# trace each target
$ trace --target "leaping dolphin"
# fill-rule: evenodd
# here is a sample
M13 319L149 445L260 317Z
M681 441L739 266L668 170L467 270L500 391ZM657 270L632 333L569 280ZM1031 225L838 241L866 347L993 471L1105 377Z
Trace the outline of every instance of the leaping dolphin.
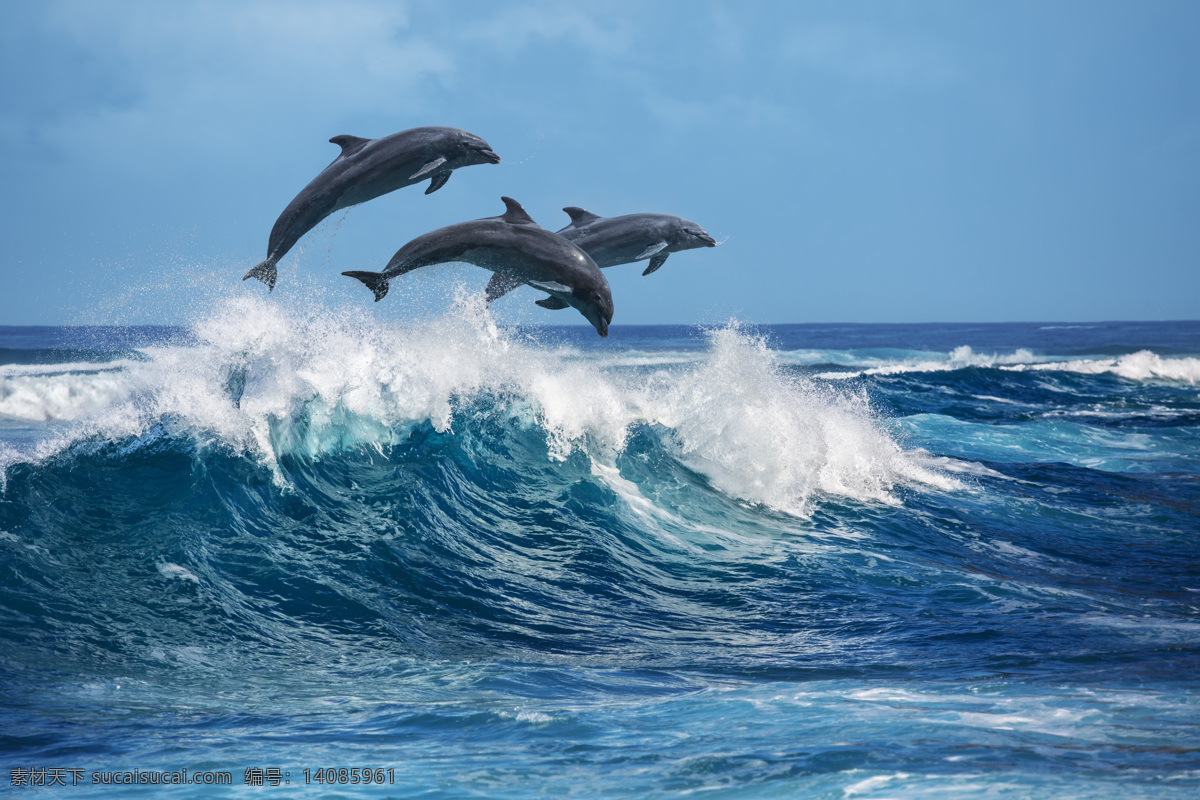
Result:
M270 234L267 258L249 271L242 280L254 277L273 289L277 275L276 264L302 236L335 211L362 203L429 178L430 183L425 193L429 194L444 186L453 170L474 164L499 163L501 159L482 138L460 129L447 127L420 127L396 133L377 139L368 139L347 135L335 136L329 141L342 147L342 153L317 176L291 201L278 218Z
M571 217L571 223L556 233L578 245L602 268L649 259L650 263L642 275L649 275L663 265L670 253L702 247L713 247L717 243L700 225L677 216L652 213L641 213L605 218L578 207L565 207L564 211ZM489 283L486 292L489 303L519 286L498 273Z
M516 285L527 284L550 294L536 303L548 309L576 308L595 328L601 337L606 337L613 313L613 304L609 284L594 260L574 243L537 225L518 202L508 197L501 197L507 209L503 215L450 225L422 235L405 244L392 258L382 272L350 271L341 273L362 282L373 291L377 302L387 295L390 279L424 266L448 262L466 262L488 269Z

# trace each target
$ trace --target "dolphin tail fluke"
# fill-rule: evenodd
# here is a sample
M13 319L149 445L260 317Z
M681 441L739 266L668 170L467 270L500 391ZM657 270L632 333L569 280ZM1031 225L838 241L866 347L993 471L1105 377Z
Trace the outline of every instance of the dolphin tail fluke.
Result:
M364 271L347 271L342 273L343 275L357 279L366 285L373 293L377 302L384 298L387 294L389 289L389 280L383 273Z
M276 259L268 258L257 265L247 272L243 279L246 280L252 277L257 279L267 285L268 289L273 290L277 277Z

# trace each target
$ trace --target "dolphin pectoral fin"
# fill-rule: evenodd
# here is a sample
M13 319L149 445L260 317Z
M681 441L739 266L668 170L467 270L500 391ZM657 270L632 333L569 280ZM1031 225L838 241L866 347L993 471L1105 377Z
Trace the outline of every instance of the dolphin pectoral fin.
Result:
M425 190L424 194L428 195L436 191L445 185L452 173L451 171L446 171L433 174L429 187Z
M650 257L664 249L668 246L667 241L659 240L648 247L636 256L635 255L634 261Z
M540 300L536 301L536 305L551 310L560 310L568 308L569 304L557 297L551 295Z
M521 282L507 275L500 273L494 273L487 286L485 292L485 297L487 304L491 303L520 286Z
M273 290L277 277L276 261L272 259L268 258L257 265L247 272L243 279L246 280L253 277L261 281L267 286L269 290Z
M414 180L426 175L446 163L447 159L443 156L439 156L438 158L430 161L414 174L410 176L409 180Z
M644 271L641 275L646 276L661 268L666 261L670 253L659 253L651 258L649 266Z
M354 278L362 282L374 293L376 303L388 294L389 287L389 279L382 273L363 271L347 271L342 273L343 275Z
M574 293L570 286L554 281L528 281L529 285L551 294L560 293Z

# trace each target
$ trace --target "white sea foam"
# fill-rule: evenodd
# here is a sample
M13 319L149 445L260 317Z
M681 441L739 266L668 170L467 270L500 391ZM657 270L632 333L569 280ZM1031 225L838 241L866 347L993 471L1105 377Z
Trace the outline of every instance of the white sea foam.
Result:
M856 782L843 788L843 794L848 797L861 794L872 793L896 781L904 781L912 777L909 773L898 772L891 774L873 776Z
M1164 358L1150 351L1144 350L1112 359L1088 359L1036 364L1026 364L1014 365L1006 368L1017 371L1032 370L1053 370L1089 374L1109 373L1132 380L1141 381L1154 379L1183 382L1194 385L1200 381L1200 359L1187 357Z
M890 362L868 359L848 365L864 367L856 370L819 373L817 377L830 380L853 378L868 375L891 375L895 374L950 371L973 367L990 367L1011 371L1053 371L1092 374L1110 373L1132 380L1161 380L1185 382L1193 385L1200 381L1200 359L1187 357L1165 358L1147 350L1114 358L1068 360L1037 355L1026 349L1018 349L1008 354L990 354L978 353L968 346L961 346L945 354L929 354ZM1013 402L999 397L981 395L980 399L992 402ZM806 357L797 360L806 362Z
M45 364L0 364L0 379L17 376L104 372L118 370L136 362L128 360L119 360L105 363L83 362L76 362Z
M910 457L917 463L934 472L961 474L1007 480L1008 476L972 461L967 461L941 456L936 456L923 449L909 451Z
M1004 556L1028 560L1045 561L1057 560L1044 554L1036 552L1004 540L997 539L986 543L984 545Z
M642 353L635 351L621 351L614 353L584 353L575 352L576 358L585 358L605 366L616 367L661 367L695 363L701 361L705 358L705 353L687 352Z
M685 542L667 532L656 523L660 520L683 526L685 522L668 511L657 506L648 498L643 495L637 485L623 477L615 465L601 463L594 458L590 461L592 474L603 484L607 486L636 514L644 521L652 523L650 528L667 542L678 549L694 552L701 552L700 548Z
M1038 362L1045 360L1024 349L1019 349L1009 354L989 354L977 353L969 346L963 345L943 355L931 353L925 356L887 363L852 372L833 372L821 373L818 377L829 379L840 379L871 375L886 375L919 372L934 372L949 371L973 367L989 367Z
M0 418L40 422L80 420L94 415L131 394L136 384L125 367L97 370L94 365L79 365L86 368L79 371L66 371L63 365L56 365L56 371L45 370L41 373L31 370L15 374L0 374Z
M1094 700L1093 694L1084 689L1074 695L1052 693L1040 696L1006 696L987 693L964 693L915 690L892 687L881 687L867 690L853 690L842 695L847 699L864 705L868 709L875 707L889 714L900 713L926 724L949 725L996 730L1013 730L1094 741L1102 740L1106 734L1096 725L1103 722L1102 715L1090 701Z
M782 373L763 340L748 337L734 326L712 333L713 351L699 369L672 373L647 388L647 417L673 431L686 464L707 476L715 486L726 493L795 514L807 515L817 493L894 503L891 492L894 482L905 480L930 483L946 489L958 486L955 481L921 465L907 454L882 430L864 395L847 392L836 393Z
M195 583L199 583L199 579L196 575L186 568L176 564L167 562L157 564L158 572L164 577L171 579L176 579Z
M1200 636L1200 623L1155 618L1149 615L1135 616L1131 615L1123 616L1096 612L1079 616L1075 619L1080 624L1117 630L1133 638L1161 645L1179 644L1178 645L1194 644Z
M622 365L621 360L549 348L512 331L497 328L478 294L462 294L449 314L407 327L379 321L365 308L289 310L267 298L242 297L228 301L193 328L199 346L145 348L145 360L122 363L118 368L39 376L33 374L3 377L0 412L23 420L71 422L20 454L7 450L0 464L45 457L86 438L101 442L140 435L159 424L207 443L249 453L274 470L281 454L315 457L344 448L380 447L405 441L414 425L428 424L441 433L451 429L456 409L473 398L490 397L520 425L544 430L551 459L564 459L580 448L610 465L636 424L660 427L679 458L726 494L792 514L807 515L822 495L894 504L896 483L918 483L951 490L960 485L926 458L899 448L863 395L785 374L765 342L731 326L710 333L711 347L693 363L669 363L647 378L644 362ZM608 483L628 490L613 476L604 476Z

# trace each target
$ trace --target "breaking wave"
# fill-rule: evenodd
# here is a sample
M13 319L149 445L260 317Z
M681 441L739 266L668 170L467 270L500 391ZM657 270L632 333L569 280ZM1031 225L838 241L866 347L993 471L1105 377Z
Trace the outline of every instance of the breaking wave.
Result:
M1194 384L1200 380L1200 359L1189 357L1164 357L1150 351L1145 350L1114 358L1072 360L1059 357L1040 356L1027 349L1021 348L1007 354L979 353L964 344L945 354L929 354L897 360L879 359L877 365L853 364L864 369L822 372L817 376L826 379L843 379L865 376L954 371L969 368L994 368L1013 371L1053 371L1087 374L1099 374L1108 373L1134 381L1157 380L1179 381Z
M1112 359L1088 359L1039 364L1018 364L1009 368L1016 371L1029 370L1054 370L1088 374L1111 374L1134 381L1159 380L1183 382L1194 385L1200 380L1200 359L1186 357L1164 358L1148 350L1144 350Z
M697 473L726 495L799 516L808 515L822 495L894 504L897 483L928 484L948 490L958 484L900 446L863 391L835 389L785 372L767 343L732 324L709 332L707 349L681 364L646 358L591 358L496 325L479 297L463 294L446 316L411 326L382 322L357 309L288 310L260 299L232 299L192 327L195 346L142 347L139 358L109 363L11 367L0 373L0 419L63 423L22 451L3 454L3 467L22 460L41 460L74 447L165 436L182 437L250 457L286 484L278 465L283 457L318 458L338 451L395 447L423 427L442 434L470 431L486 419L542 434L548 461L563 461L578 451L603 464L612 464L637 430L653 431L665 455Z

